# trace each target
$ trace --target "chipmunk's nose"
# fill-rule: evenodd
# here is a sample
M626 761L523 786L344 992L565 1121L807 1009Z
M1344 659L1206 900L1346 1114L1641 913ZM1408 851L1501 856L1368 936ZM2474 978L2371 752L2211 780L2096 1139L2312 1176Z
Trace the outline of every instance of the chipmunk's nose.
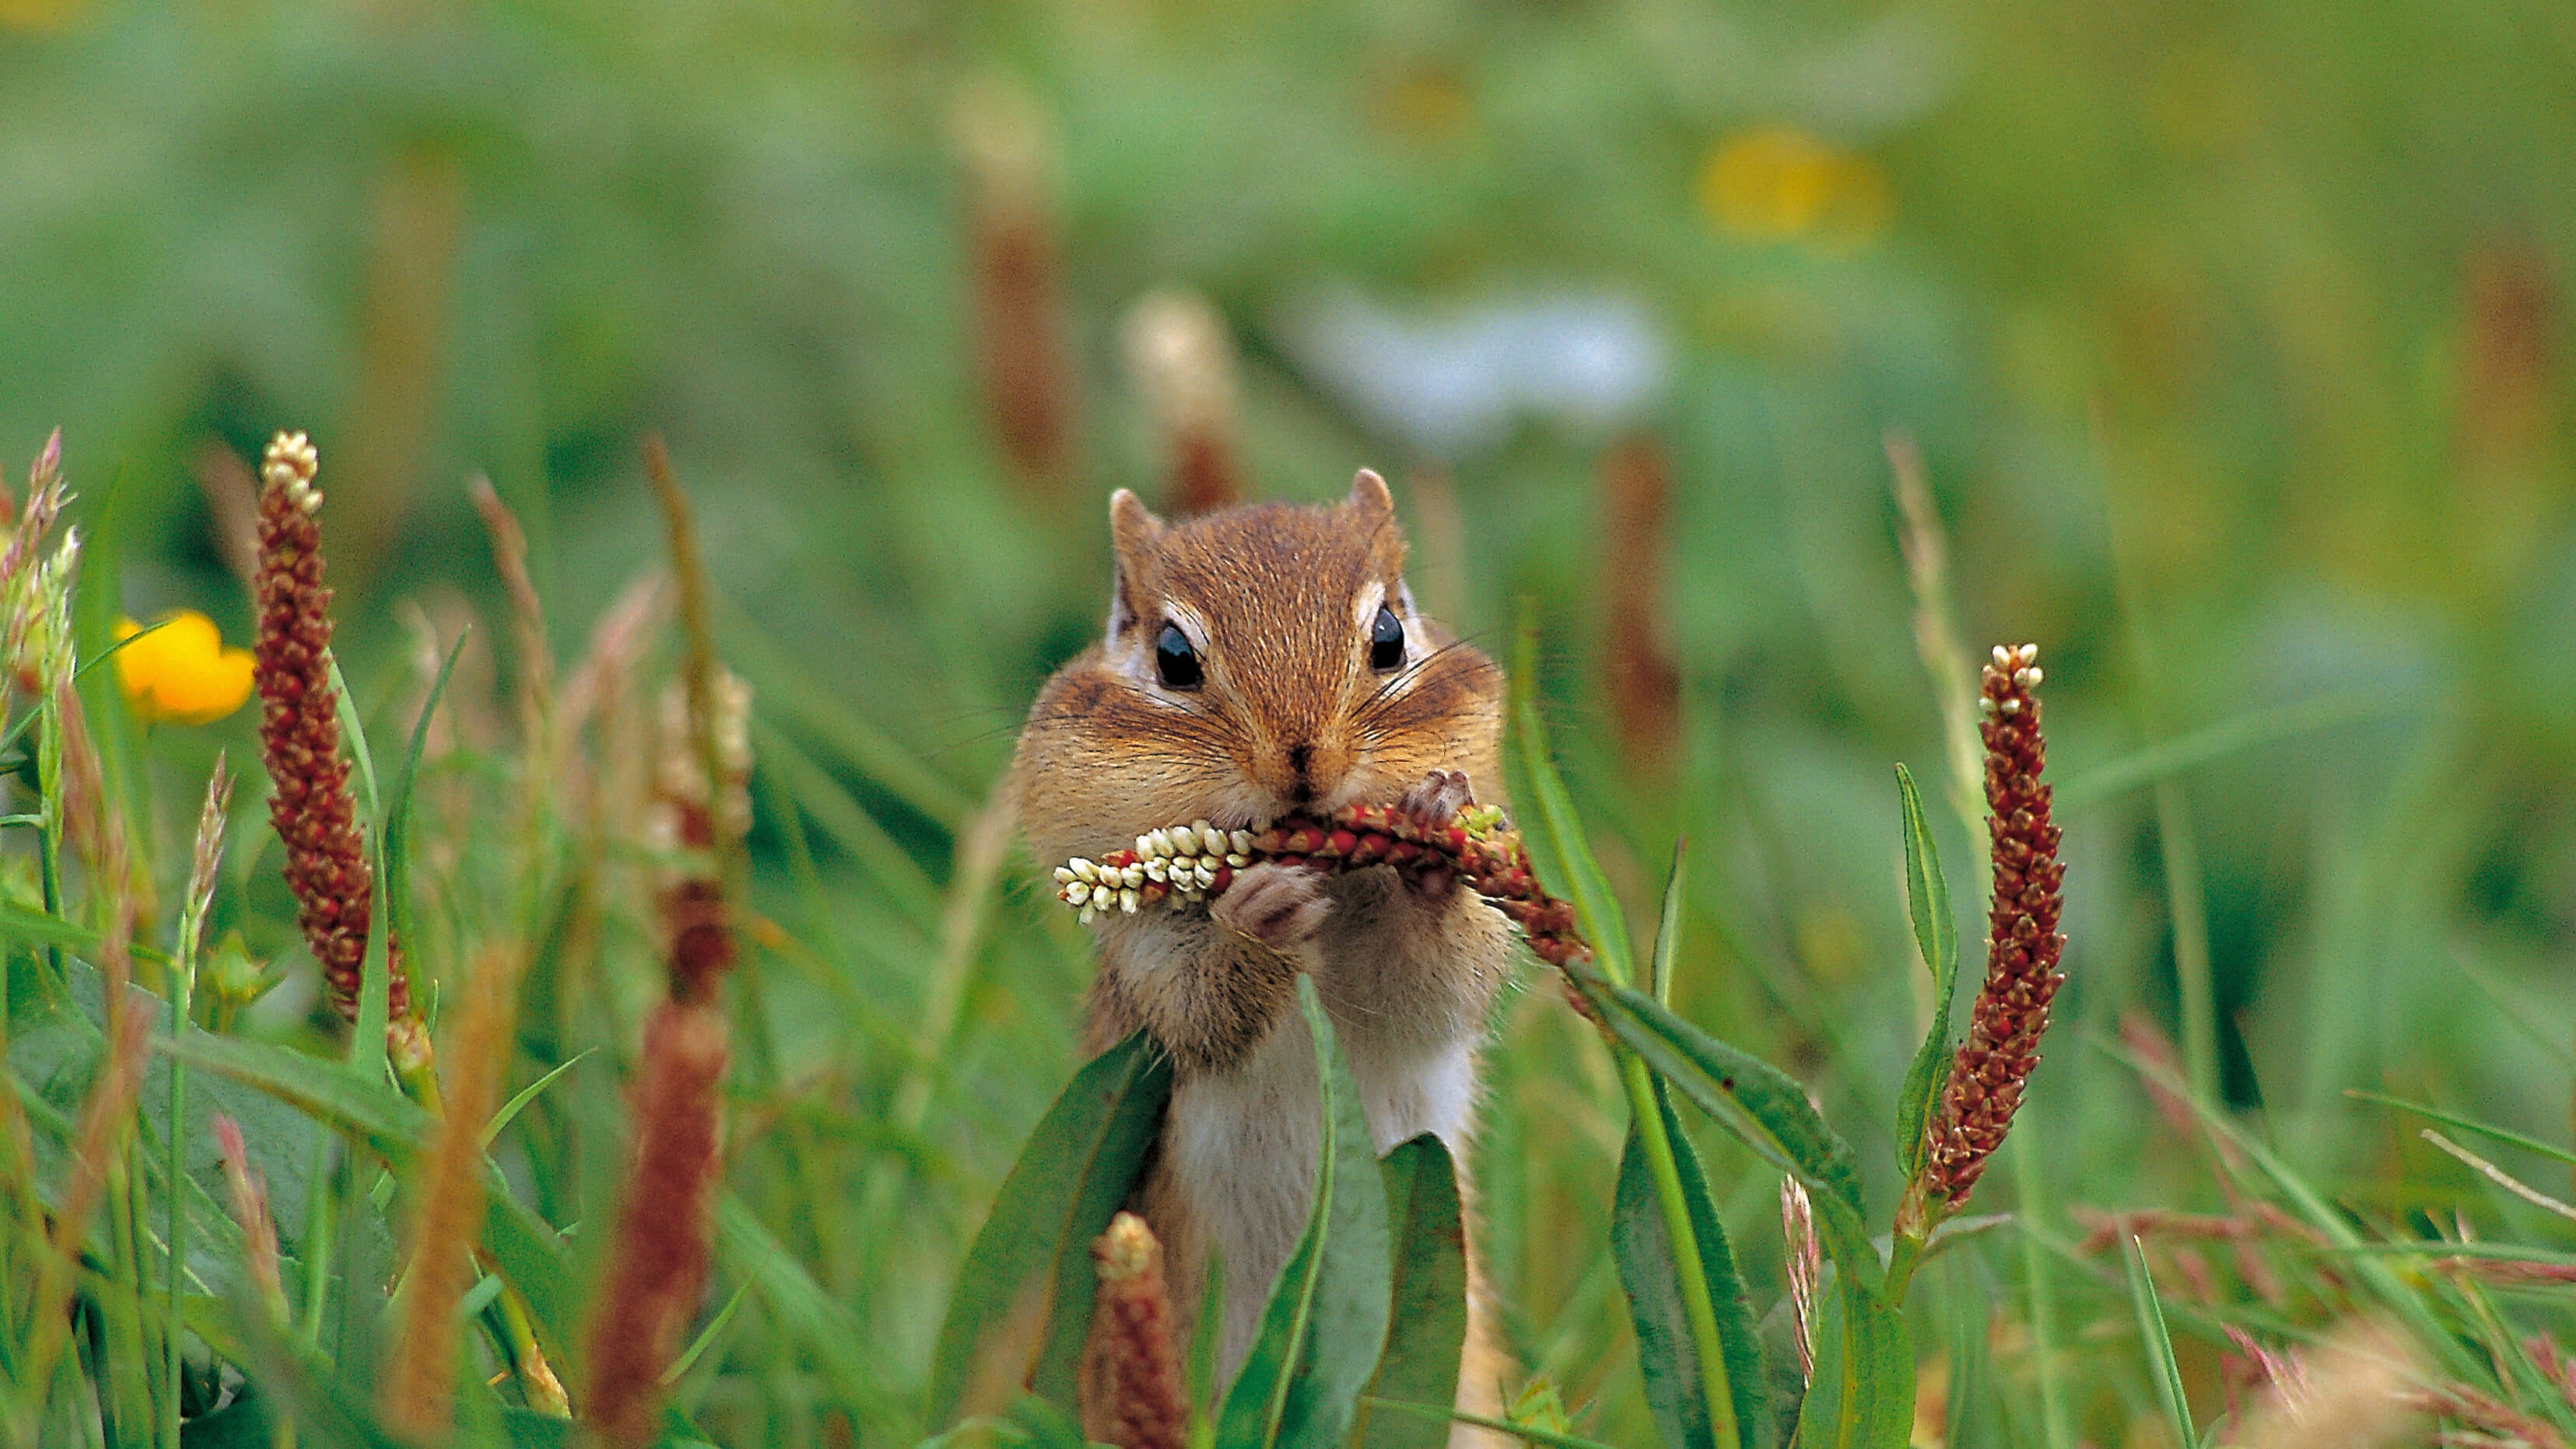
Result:
M1285 745L1278 756L1279 766L1269 784L1291 809L1310 807L1331 793L1341 782L1346 766L1339 753L1312 740L1296 740Z

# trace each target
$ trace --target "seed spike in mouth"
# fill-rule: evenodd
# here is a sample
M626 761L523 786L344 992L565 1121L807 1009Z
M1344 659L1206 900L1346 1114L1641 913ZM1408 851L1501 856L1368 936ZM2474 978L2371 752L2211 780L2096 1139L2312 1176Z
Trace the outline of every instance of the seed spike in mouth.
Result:
M1388 807L1361 804L1344 807L1325 816L1291 815L1252 830L1220 831L1203 819L1150 830L1136 837L1133 846L1095 859L1075 858L1053 869L1058 898L1087 924L1105 914L1133 915L1160 901L1176 912L1225 893L1238 873L1259 862L1301 864L1336 872L1384 864L1415 878L1434 872L1447 872L1514 921L1540 959L1557 966L1591 957L1577 930L1571 907L1541 891L1522 841L1498 808L1470 805L1448 821L1428 822Z

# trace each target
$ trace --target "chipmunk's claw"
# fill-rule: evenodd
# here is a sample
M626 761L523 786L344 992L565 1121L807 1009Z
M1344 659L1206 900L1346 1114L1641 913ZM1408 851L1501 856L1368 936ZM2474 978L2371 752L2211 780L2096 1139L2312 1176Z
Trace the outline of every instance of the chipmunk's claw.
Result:
M1333 904L1325 890L1326 874L1310 867L1261 862L1236 873L1230 888L1210 900L1209 909L1213 920L1275 951L1287 953L1314 936L1329 915Z

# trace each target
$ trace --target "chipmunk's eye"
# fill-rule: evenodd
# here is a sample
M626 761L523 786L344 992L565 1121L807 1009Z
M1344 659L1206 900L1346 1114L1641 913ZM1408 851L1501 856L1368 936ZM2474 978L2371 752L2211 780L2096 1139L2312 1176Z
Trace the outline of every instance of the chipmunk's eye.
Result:
M1405 651L1405 637L1402 623L1388 606L1382 604L1375 617L1371 630L1369 659L1373 669L1383 672L1395 669L1403 663Z
M1160 681L1164 687L1177 690L1196 689L1204 679L1200 661L1188 639L1176 625L1166 623L1158 636L1156 647L1156 662Z

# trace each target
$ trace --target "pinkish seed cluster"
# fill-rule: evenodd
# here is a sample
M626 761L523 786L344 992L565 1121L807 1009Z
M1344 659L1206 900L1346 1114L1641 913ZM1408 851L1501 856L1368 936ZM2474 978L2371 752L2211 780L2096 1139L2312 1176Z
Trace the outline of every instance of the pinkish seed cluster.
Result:
M1409 875L1448 871L1514 921L1539 957L1555 966L1591 955L1579 936L1571 906L1548 897L1537 884L1524 846L1496 809L1471 806L1449 822L1429 823L1390 807L1353 804L1322 818L1295 815L1253 830L1221 830L1202 820L1146 832L1131 849L1111 852L1097 861L1078 857L1053 871L1060 900L1079 909L1086 923L1106 913L1134 914L1159 902L1176 911L1224 893L1237 873L1260 861L1349 871L1383 863Z
M2035 645L1995 648L1993 662L1983 670L1980 696L1993 871L1986 976L1976 999L1967 1038L1958 1049L1939 1112L1927 1129L1926 1190L1935 1203L1962 1204L2008 1130L2037 1057L2051 1002L2065 978L2057 969L2066 938L2057 933L2064 868L2059 858L2060 832L2050 819L2051 789L2040 780L2045 756L2035 689L2042 681Z

